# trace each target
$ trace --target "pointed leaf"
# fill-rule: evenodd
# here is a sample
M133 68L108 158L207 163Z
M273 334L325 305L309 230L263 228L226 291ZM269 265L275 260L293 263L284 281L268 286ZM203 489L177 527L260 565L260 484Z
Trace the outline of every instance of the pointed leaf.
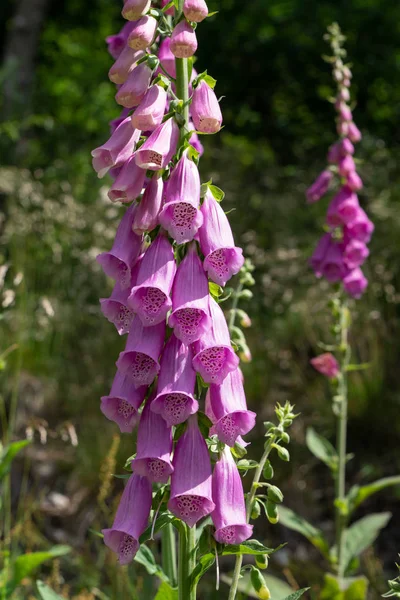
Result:
M281 505L279 509L280 522L287 527L302 534L305 537L317 548L326 556L329 554L329 547L328 543L325 539L322 532L307 521L288 508Z
M324 578L324 585L320 595L320 600L366 600L368 582L365 577L349 578L344 578L340 584L339 580L333 575L327 573Z
M372 495L386 488L391 486L400 485L400 475L389 477L380 479L372 483L362 486L354 486L350 489L348 497L349 503L350 508L353 510L359 506L363 502Z
M265 574L264 578L269 589L273 600L283 600L293 592L292 588L285 582L271 575ZM239 581L238 586L238 590L247 597L252 598L258 598L257 594L254 590L251 583L249 573L244 573L243 577ZM222 574L220 579L229 586L232 584L232 576Z
M300 589L286 597L284 600L298 600L304 593L310 589L309 587L305 588Z
M28 576L43 563L54 558L62 556L70 552L71 548L65 545L57 545L47 551L38 552L34 552L22 555L16 558L12 566L12 579L9 585L9 589L14 590L24 578Z
M343 559L343 563L345 570L353 558L358 556L366 549L371 546L379 534L381 529L385 528L391 517L391 513L386 512L384 513L377 513L369 515L353 523L345 532Z
M38 590L39 593L42 600L64 600L64 599L42 581L38 580L36 583Z
M225 545L222 551L222 556L231 555L251 555L255 556L260 555L271 554L277 550L282 547L282 545L275 549L267 547L262 544L256 540L248 540L238 545Z
M154 600L178 600L178 589L176 588L172 588L168 583L164 582L163 582L159 588L156 596L155 596Z
M208 553L201 557L192 573L191 578L191 589L198 583L201 578L211 567L215 561L215 555L212 553Z
M328 466L332 470L336 470L338 462L336 450L330 442L324 437L319 434L312 428L308 428L306 436L306 443L308 448L314 455Z
M143 565L146 570L150 575L154 575L158 577L163 581L167 582L169 581L167 575L163 571L161 567L157 564L154 556L151 550L147 546L142 544L139 549L134 559L137 562Z
M0 480L2 480L6 474L7 475L10 470L12 462L15 456L24 448L31 443L30 440L21 440L12 443L3 448L0 455Z

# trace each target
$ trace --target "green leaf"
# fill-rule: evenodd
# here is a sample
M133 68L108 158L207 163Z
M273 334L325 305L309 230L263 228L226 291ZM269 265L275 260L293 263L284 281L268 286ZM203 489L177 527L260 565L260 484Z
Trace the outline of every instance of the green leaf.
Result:
M209 185L209 189L217 202L222 202L225 196L225 194L222 189L214 185Z
M163 582L159 588L154 600L178 600L178 589L176 588L172 588L167 582Z
M279 510L280 518L280 522L287 527L302 534L307 539L318 549L319 549L324 556L328 556L329 552L329 548L328 543L325 539L321 531L287 507L281 506Z
M9 473L13 459L18 453L31 443L29 440L21 440L12 443L3 448L0 455L0 481Z
M286 597L284 600L298 600L304 593L310 589L309 587L305 588L300 589Z
M38 590L39 593L42 600L64 600L64 599L42 581L38 580L36 583Z
M168 581L168 578L161 568L156 562L153 554L151 550L147 546L142 544L139 549L134 559L138 563L143 565L146 570L150 575L154 575L158 577L163 581Z
M198 410L197 414L198 420L198 424L200 431L205 439L209 436L209 431L210 429L213 425L212 421L207 416L204 412Z
M215 283L211 282L209 282L209 289L210 293L213 297L213 298L217 299L222 295L224 291L222 287Z
M192 573L191 580L191 589L198 583L201 578L211 567L215 561L215 555L212 553L207 553L201 557Z
M217 82L217 80L208 74L204 76L204 80L210 88L214 89Z
M336 451L332 444L325 438L319 434L312 428L308 428L306 436L306 443L309 450L319 459L323 462L334 472L337 468L338 460Z
M358 556L366 549L371 546L379 534L381 529L385 528L391 517L391 513L387 512L371 514L355 522L345 531L344 538L344 550L342 559L345 570L353 558Z
M386 488L391 486L400 485L400 475L394 476L380 479L372 483L362 486L353 486L350 490L348 496L348 500L350 509L353 510L359 506L363 502L372 495Z
M254 469L258 467L259 465L258 461L246 459L240 459L237 464L237 468L240 470L246 471L250 469Z
M12 578L9 586L9 590L14 591L14 590L24 578L28 576L43 563L47 561L64 555L70 552L71 548L65 545L57 545L47 551L29 553L17 557L12 565Z
M176 520L171 513L164 513L159 515L154 526L154 533L156 533L168 524ZM152 525L149 525L147 528L139 538L140 544L143 544L149 540L152 532Z
M280 546L275 549L267 547L262 544L256 540L248 540L239 545L228 545L223 548L222 552L222 556L231 555L260 555L271 554L283 546Z
M341 585L336 577L330 574L326 574L324 578L324 585L320 595L320 600L365 600L367 595L368 582L364 577L350 578L346 578L343 580Z
M273 576L266 574L264 578L269 589L273 600L283 600L293 592L292 588L285 582ZM247 597L252 598L258 598L258 597L252 586L249 573L245 573L238 582L238 590ZM221 580L230 586L232 582L232 577L227 575L221 574Z

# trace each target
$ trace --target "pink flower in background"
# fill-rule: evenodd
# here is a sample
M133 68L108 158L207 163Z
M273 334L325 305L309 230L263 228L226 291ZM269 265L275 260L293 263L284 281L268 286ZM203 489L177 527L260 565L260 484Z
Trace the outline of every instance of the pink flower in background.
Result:
M330 353L324 353L310 360L311 365L320 373L325 376L331 379L335 378L339 375L340 369L339 364L335 357Z

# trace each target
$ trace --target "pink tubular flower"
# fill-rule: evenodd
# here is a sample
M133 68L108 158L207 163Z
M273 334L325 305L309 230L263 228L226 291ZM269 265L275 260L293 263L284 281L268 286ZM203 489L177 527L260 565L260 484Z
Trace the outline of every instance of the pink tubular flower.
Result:
M328 190L331 181L333 176L332 172L329 170L323 170L312 185L307 189L306 193L307 203L314 203L318 201L325 195Z
M140 418L137 437L137 453L135 458L131 464L133 472L148 478L150 482L157 483L167 483L169 477L173 471L171 460L172 444L172 431L163 418L151 410L151 397L145 405Z
M171 51L170 47L171 43L171 38L167 37L161 42L159 48L158 57L162 66L165 70L171 77L176 78L176 73L175 58Z
M168 182L165 195L166 201L159 218L160 223L179 244L188 242L192 240L203 223L203 215L198 209L200 198L200 179L197 167L193 161L187 158L186 152L179 161L173 171Z
M339 244L334 242L330 234L325 234L319 242L310 262L316 276L319 277L323 276L332 283L341 280L346 272L346 268L343 262L342 252Z
M101 411L108 419L117 423L122 433L131 433L138 420L138 410L143 402L146 392L146 386L136 389L131 380L117 370L109 395L101 397Z
M344 289L350 296L357 299L361 297L368 285L368 281L360 268L356 268L349 273L343 280Z
M193 28L186 20L182 20L177 24L173 30L171 37L170 49L173 55L177 58L188 58L194 55L198 46L195 32Z
M355 143L359 142L362 138L361 132L360 131L354 122L350 122L348 128L348 136L350 140L354 143Z
M246 523L246 512L243 489L241 478L229 448L225 446L220 458L215 465L212 480L212 496L215 504L215 508L211 515L216 530L214 536L217 541L222 544L239 544L250 537L253 531L253 526Z
M192 121L189 121L188 128L188 130L193 132L190 137L189 141L192 147L193 146L197 152L199 152L200 157L202 156L204 152L204 148L201 142L200 141L198 134L196 133L194 125Z
M167 100L167 93L161 86L153 85L147 91L144 97L132 115L132 126L142 131L154 131L155 128L161 124L165 111Z
M141 16L146 14L149 10L151 6L151 0L124 0L124 6L122 10L122 16L126 19L130 21L134 21L139 20Z
M140 254L142 249L143 237L135 234L132 229L136 206L132 205L126 211L118 227L113 246L109 252L104 252L98 255L96 259L103 269L106 275L113 278L120 286L122 290L128 288L131 280L131 270Z
M311 365L320 373L325 376L331 379L336 378L338 375L340 370L338 361L336 359L331 353L324 353L310 360Z
M138 167L135 161L135 155L132 155L124 164L121 169L109 190L108 195L109 199L113 202L117 202L128 203L137 198L140 194L143 188L146 173L145 170Z
M339 174L343 177L347 177L349 173L353 172L357 169L356 168L353 157L350 155L345 155L344 157L339 160L338 166Z
M199 230L200 247L205 257L204 264L204 268L212 281L222 286L235 274L237 274L243 265L244 261L241 248L235 246L231 228L227 217L219 203L215 200L211 192L207 190L201 209L203 216L203 225Z
M194 125L197 131L209 134L216 133L220 130L222 123L222 115L218 100L214 92L203 79L198 85L194 91L190 110Z
M99 178L103 178L110 169L114 167L122 166L134 152L135 146L140 136L140 132L133 128L130 117L126 117L122 122L115 130L108 141L104 144L90 152L93 158L92 163L94 169L97 173Z
M139 548L139 538L146 528L148 523L152 500L152 490L150 482L145 478L135 474L130 477L122 495L117 511L112 528L102 530L105 544L114 552L118 555L119 564L124 565L130 563L136 554Z
M144 62L136 66L129 75L126 81L119 89L116 94L115 99L117 103L127 108L132 108L138 106L143 99L149 87L152 75L152 71L148 65Z
M200 374L206 383L212 383L221 384L227 375L238 367L239 359L233 350L230 341L230 337L228 327L223 313L220 307L214 299L210 297L210 313L212 324L210 329L193 345L195 356L193 360L193 366Z
M203 21L207 17L208 13L208 8L205 0L185 0L183 7L183 12L185 16L188 21L197 22L197 23Z
M155 174L148 184L141 200L137 208L133 224L134 233L141 234L147 231L150 232L157 226L160 209L162 203L164 183L163 182L162 177Z
M256 413L247 410L246 400L243 385L241 371L237 369L227 375L221 385L211 384L207 393L209 406L212 414L215 420L210 433L212 435L216 434L221 442L229 446L233 447L238 437L247 434L255 425Z
M343 186L332 200L328 208L327 217L327 224L331 227L335 227L351 223L354 219L359 209L359 204L357 196L348 186Z
M137 165L144 169L154 170L155 171L166 168L175 153L179 137L179 127L172 117L155 129L135 154L135 158Z
M346 226L344 232L345 238L354 239L360 240L365 243L369 243L371 237L374 230L374 225L368 217L363 209L360 206L357 210L355 215L351 222Z
M363 185L363 183L360 177L357 173L356 171L351 171L353 172L348 173L346 179L347 186L352 190L355 191L362 189Z
M310 264L315 273L316 277L320 278L322 275L322 264L325 256L332 241L331 235L329 233L325 233L320 239L318 243L310 260Z
M168 505L169 510L177 517L186 523L189 527L193 527L199 519L208 515L214 510L215 505L212 499L211 466L207 446L198 428L196 416L192 415L188 420L187 429L178 441L176 447L173 461L174 471L171 478L171 493Z
M138 60L144 56L144 51L136 51L126 45L125 46L115 62L110 69L108 74L111 81L116 84L119 85L123 84L127 80L129 75L136 65Z
M346 121L339 121L337 125L337 131L338 135L343 136L347 136L349 131L349 123Z
M109 122L110 128L110 134L113 134L114 132L117 128L129 115L129 109L123 108L119 116Z
M116 366L123 374L128 376L133 382L136 388L145 385L150 385L160 369L159 358L164 341L166 325L164 321L152 327L148 327L144 328L139 318L136 316L133 320L127 340L125 350L121 352L117 361Z
M195 243L192 243L185 258L181 262L177 270L174 281L172 291L172 313L169 318L169 326L173 328L175 334L184 344L189 345L203 336L205 332L209 330L211 325L211 320L209 314L209 292L208 281L203 268L201 260L198 256Z
M162 231L152 243L145 253L140 266L136 284L132 289L128 301L129 306L135 311L142 322L144 326L156 325L165 319L167 313L171 307L172 303L169 296L172 286L176 270L176 266L173 249L167 238Z
M353 145L351 141L347 138L343 138L339 143L341 153L344 155L349 154L353 155L355 150Z
M170 8L166 11L165 10L165 14L174 16L174 7ZM169 2L169 0L162 0L162 5L163 7L167 5ZM168 39L167 37L166 39Z
M338 104L337 109L341 119L344 121L348 121L348 122L352 120L352 113L349 107L344 103L339 101L339 106Z
M369 251L365 243L355 239L352 239L345 245L343 253L343 258L344 262L348 269L354 269L362 265L368 256L369 255Z
M141 17L138 21L134 22L127 40L128 45L135 50L143 50L152 45L156 36L158 23L154 17L146 15Z
M114 324L120 336L128 333L135 314L128 306L127 301L130 292L129 288L122 290L118 282L116 283L110 298L100 298L101 309L104 315L110 322Z
M165 346L161 359L161 366L157 390L157 395L152 404L152 410L161 416L166 422L169 427L183 422L191 415L197 412L198 408L198 403L193 397L196 380L196 375L192 365L193 354L191 348L185 345L172 334Z
M122 51L125 45L130 32L132 28L132 23L126 23L118 34L109 36L106 39L107 47L110 54L115 61L118 58Z

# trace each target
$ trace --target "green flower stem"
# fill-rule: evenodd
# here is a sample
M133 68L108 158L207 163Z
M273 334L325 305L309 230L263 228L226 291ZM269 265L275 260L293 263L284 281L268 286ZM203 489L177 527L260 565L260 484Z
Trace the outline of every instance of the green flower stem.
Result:
M343 563L344 535L347 524L347 516L344 505L346 494L346 463L347 429L348 395L347 372L350 361L351 351L348 341L349 321L349 315L346 302L343 302L340 312L340 317L339 348L341 353L339 383L338 384L338 395L340 399L337 427L337 440L338 468L336 480L336 520L335 518L336 530L337 566L339 580L344 577L345 566Z
M257 468L256 468L251 488L248 494L246 502L246 515L247 523L250 522L252 507L257 491L257 484L259 483L267 458L268 460L269 455L276 440L276 436L272 436L266 444L264 452ZM240 577L243 557L237 554L234 570L232 582L229 594L228 600L235 600L238 588L238 585Z
M169 579L172 587L176 587L177 583L177 574L176 551L176 544L174 527L170 524L167 524L162 531L162 564L163 570Z
M196 600L196 587L191 588L191 575L195 566L196 556L196 527L189 528L182 522L179 529L179 549L178 572L178 600Z
M238 286L233 295L233 299L232 304L229 321L229 330L231 333L234 326L236 317L236 311L241 293L243 289L243 284L239 282Z

